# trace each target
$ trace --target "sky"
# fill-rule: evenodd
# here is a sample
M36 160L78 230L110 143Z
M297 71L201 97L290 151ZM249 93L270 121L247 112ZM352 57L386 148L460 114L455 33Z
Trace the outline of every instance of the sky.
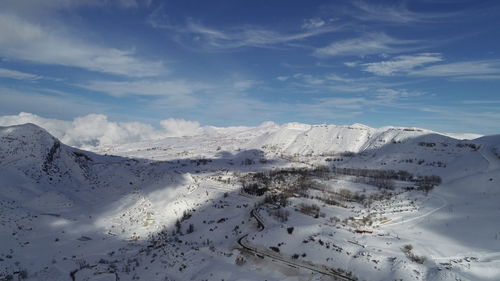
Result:
M393 126L421 127L442 132L500 134L500 5L499 1L461 0L380 1L241 1L79 0L0 0L0 124L40 120L55 128L61 123L68 130L86 120L96 126L114 125L138 132L187 127L197 129L199 125L232 126L238 125L255 126L267 120L278 123L295 122L314 124L346 124L361 123L372 127Z

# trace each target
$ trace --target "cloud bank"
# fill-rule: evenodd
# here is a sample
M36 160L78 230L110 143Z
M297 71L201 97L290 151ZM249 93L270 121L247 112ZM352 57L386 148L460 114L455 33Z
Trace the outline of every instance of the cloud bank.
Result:
M161 129L157 129L148 124L137 122L113 122L109 121L106 115L98 114L91 114L73 119L72 121L66 121L41 117L34 114L21 112L17 115L3 116L0 117L0 126L8 126L29 123L35 124L43 128L66 144L73 146L92 150L109 146L141 141L155 140L168 137L176 137L197 135L203 133L203 129L198 122L171 118L160 121Z
M199 134L203 131L198 121L189 121L181 119L176 119L170 118L165 120L160 121L161 126L165 129L165 133L169 136L181 137L182 136L190 136Z

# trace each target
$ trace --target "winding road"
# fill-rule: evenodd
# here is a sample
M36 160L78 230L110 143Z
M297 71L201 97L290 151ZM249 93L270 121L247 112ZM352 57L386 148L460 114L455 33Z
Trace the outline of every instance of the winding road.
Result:
M238 238L237 242L242 248L249 252L261 257L267 257L271 259L271 261L287 265L296 268L300 268L308 270L328 276L333 277L333 280L347 280L354 281L357 280L337 271L332 269L323 269L318 266L310 265L308 264L290 260L286 258L276 254L271 254L262 250L257 247L250 245L246 239L250 232ZM258 213L255 207L251 212L251 217L255 218L258 224L259 232L265 230L265 225L262 219Z

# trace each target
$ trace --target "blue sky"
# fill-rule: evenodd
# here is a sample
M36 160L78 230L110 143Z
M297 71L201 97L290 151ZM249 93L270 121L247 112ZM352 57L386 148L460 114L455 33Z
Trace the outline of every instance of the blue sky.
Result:
M93 113L103 114L113 121L136 121L157 125L161 119L174 118L199 121L203 125L257 125L264 121L344 124L361 123L375 127L388 125L421 127L447 132L500 133L500 3L493 1L442 0L400 1L262 1L56 0L2 0L0 15L0 115L14 115L20 112L28 112L49 118L67 120Z

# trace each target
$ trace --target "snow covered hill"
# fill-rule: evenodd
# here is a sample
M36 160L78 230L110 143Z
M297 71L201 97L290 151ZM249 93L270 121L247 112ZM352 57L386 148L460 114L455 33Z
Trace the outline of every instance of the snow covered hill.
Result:
M483 137L473 140L461 140L423 129L388 127L376 129L357 124L349 126L266 123L257 127L204 128L203 134L187 137L177 137L96 149L90 152L67 146L36 125L29 124L0 128L0 280L312 280L330 280L336 276L344 280L498 280L500 264L499 223L500 135ZM432 176L433 186L426 186L425 176Z
M482 143L471 140L461 140L431 131L417 128L385 127L377 129L358 124L348 126L326 125L311 125L296 123L290 123L279 126L273 123L267 123L257 127L246 127L212 128L204 134L192 137L168 138L151 142L143 142L126 144L104 149L96 149L101 153L107 153L129 157L141 157L158 160L164 160L191 157L216 157L220 151L229 151L233 153L244 150L261 150L267 158L281 158L299 160L304 157L309 163L324 164L325 159L332 160L334 165L347 166L410 170L425 174L436 174L453 177L458 168L453 165L463 166L462 161L476 161L473 159L482 159L478 149ZM471 165L470 169L477 171L477 166ZM484 144L488 146L493 144Z

